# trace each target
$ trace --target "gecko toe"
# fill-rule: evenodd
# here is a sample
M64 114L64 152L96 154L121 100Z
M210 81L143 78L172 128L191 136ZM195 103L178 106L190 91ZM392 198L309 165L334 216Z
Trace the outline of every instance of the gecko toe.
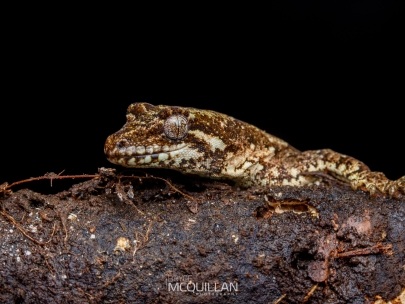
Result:
M377 189L377 187L373 184L369 183L371 184L367 184L366 187L371 196L373 196L375 193Z
M405 175L397 180L391 183L387 188L387 193L391 196L395 197L396 198L402 198L405 194Z

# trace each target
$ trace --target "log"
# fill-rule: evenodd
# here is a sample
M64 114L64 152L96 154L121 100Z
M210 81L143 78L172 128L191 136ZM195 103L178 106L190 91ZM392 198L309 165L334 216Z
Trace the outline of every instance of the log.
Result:
M41 194L27 188L14 192L4 187L0 197L0 251L0 303L9 303L254 303L394 303L405 303L405 198L392 198L379 194L372 196L360 189L355 191L344 185L328 180L317 186L299 188L281 187L241 189L230 183L186 176L169 171L153 171L154 175L130 176L118 176L113 169L102 168L97 177L74 185L68 190L55 194Z

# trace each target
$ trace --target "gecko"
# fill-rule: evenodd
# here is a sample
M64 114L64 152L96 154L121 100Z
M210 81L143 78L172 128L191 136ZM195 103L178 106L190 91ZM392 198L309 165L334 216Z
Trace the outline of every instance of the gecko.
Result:
M329 177L350 185L355 190L361 188L374 195L377 191L390 196L401 197L405 194L405 175L395 181L389 180L382 172L373 172L362 162L352 157L327 149L305 151L301 152L286 142L250 124L224 114L213 111L184 107L159 105L155 106L147 103L135 103L128 106L125 125L118 131L107 137L104 148L105 155L110 162L126 167L143 168L149 167L173 169L185 174L194 174L205 177L232 180L242 187L259 186L289 186L300 187L316 183L321 178Z

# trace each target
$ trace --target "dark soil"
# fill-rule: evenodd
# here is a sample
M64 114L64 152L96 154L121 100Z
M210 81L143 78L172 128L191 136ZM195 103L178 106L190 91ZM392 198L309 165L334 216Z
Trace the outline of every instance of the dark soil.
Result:
M378 195L372 197L362 190L354 191L347 187L332 183L303 188L284 187L240 189L228 183L185 176L168 171L157 173L168 181L150 178L118 178L112 170L103 169L100 178L76 184L68 190L54 195L40 194L27 189L0 194L0 266L0 303L274 303L336 303L372 303L378 299L391 300L398 296L405 285L405 200Z

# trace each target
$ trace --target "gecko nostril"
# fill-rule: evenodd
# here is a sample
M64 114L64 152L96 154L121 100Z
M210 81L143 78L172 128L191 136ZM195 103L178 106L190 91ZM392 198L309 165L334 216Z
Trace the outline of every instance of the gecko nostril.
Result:
M116 143L116 147L119 149L125 148L129 146L129 144L127 140L126 139L122 139L120 140Z

